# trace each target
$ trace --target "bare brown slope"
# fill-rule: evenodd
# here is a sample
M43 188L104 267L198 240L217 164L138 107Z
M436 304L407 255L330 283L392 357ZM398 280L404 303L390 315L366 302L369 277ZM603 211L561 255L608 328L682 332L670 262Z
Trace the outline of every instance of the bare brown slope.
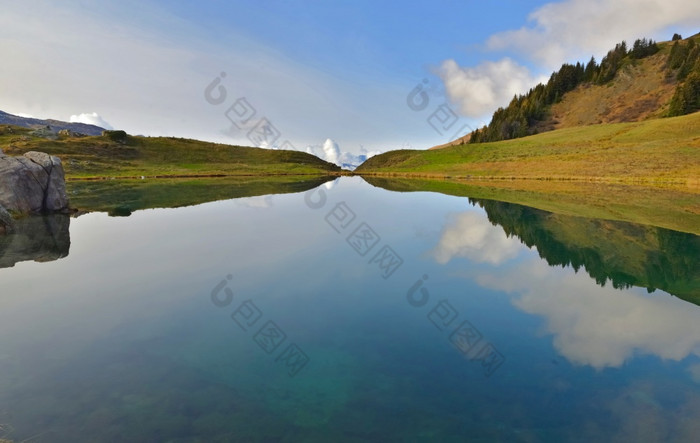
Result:
M462 137L452 141L445 144L434 146L430 148L429 149L429 150L433 150L446 148L452 146L456 146L469 143L469 141L471 137L471 133L469 133Z
M614 123L640 121L663 116L667 109L677 83L674 76L665 68L669 50L665 48L658 53L629 65L621 69L610 83L603 85L584 84L564 95L563 100L551 106L549 119L537 126L540 132L564 128L604 123Z

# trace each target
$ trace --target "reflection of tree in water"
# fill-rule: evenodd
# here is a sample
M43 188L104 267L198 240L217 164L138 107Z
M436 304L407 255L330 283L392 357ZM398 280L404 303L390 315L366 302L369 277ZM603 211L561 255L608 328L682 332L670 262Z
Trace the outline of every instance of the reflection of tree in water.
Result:
M470 203L479 205L486 210L489 221L502 227L508 236L514 235L529 247L536 246L540 256L550 265L572 266L577 272L582 266L601 287L610 281L614 288L627 288L633 286L645 287L650 292L658 288L678 296L700 296L700 277L697 266L700 261L700 236L648 226L624 222L565 216L515 204L490 200L470 199Z
M47 262L57 260L67 256L70 248L70 236L69 232L70 222L70 217L62 214L43 216L31 216L22 218L15 221L15 225L12 233L0 236L0 268L12 267L19 262L32 260L39 262Z
M659 251L648 251L647 277L650 285L661 289L679 281L690 281L698 278L698 269L700 261L700 237L689 234L657 228L657 236L659 240ZM696 285L695 290L700 291Z

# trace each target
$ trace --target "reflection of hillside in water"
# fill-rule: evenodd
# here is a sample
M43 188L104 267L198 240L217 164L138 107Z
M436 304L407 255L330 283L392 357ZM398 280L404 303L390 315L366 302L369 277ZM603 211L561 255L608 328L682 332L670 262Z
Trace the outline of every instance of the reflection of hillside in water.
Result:
M543 318L543 331L552 335L554 348L572 364L589 365L595 368L619 367L639 355L652 355L665 360L681 361L687 357L700 355L700 311L682 299L666 295L652 296L643 293L639 286L651 289L647 282L698 304L698 279L692 264L697 262L697 236L634 224L559 215L512 204L489 200L471 200L486 209L488 216L474 210L450 214L441 232L439 241L430 253L437 263L446 265L456 259L467 259L471 266L464 267L463 261L450 265L462 270L460 274L484 288L509 294L512 305L522 312ZM524 243L537 249L540 257L525 252Z
M24 261L48 262L60 259L68 256L70 247L70 216L61 214L26 217L15 221L15 227L13 233L0 236L0 268L13 267L16 263Z
M643 287L650 291L659 289L700 305L700 277L697 265L700 261L700 236L655 227L624 222L560 215L520 205L491 200L469 199L486 210L489 221L502 227L507 235L517 237L529 247L535 246L544 260L551 266L571 266L577 270L583 268L601 287L609 283L616 288Z
M321 176L302 177L296 176L270 177L232 177L176 179L124 180L78 181L68 183L68 190L70 194L71 206L82 211L98 211L107 212L112 216L129 216L133 211L156 208L171 208L195 205L209 202L239 198L302 192L328 183L337 177Z

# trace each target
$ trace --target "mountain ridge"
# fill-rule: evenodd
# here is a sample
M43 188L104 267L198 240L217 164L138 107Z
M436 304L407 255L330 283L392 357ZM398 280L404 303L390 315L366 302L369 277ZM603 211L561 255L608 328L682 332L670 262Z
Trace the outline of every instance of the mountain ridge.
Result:
M97 136L101 135L105 128L90 124L74 122L68 122L51 119L41 119L30 117L25 117L19 116L2 111L0 111L0 125L10 125L33 129L45 129L50 126L50 132L56 134L62 130L66 130L85 135L92 136Z

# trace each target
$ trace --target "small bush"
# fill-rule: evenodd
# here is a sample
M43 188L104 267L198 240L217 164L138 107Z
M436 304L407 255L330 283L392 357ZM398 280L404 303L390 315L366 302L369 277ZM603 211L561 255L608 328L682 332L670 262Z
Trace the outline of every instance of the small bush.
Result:
M115 142L122 144L126 144L128 135L125 131L121 130L106 130L102 132L102 137L106 137Z
M108 215L112 217L127 217L131 215L132 211L130 207L121 205L123 206L118 206L108 211Z

